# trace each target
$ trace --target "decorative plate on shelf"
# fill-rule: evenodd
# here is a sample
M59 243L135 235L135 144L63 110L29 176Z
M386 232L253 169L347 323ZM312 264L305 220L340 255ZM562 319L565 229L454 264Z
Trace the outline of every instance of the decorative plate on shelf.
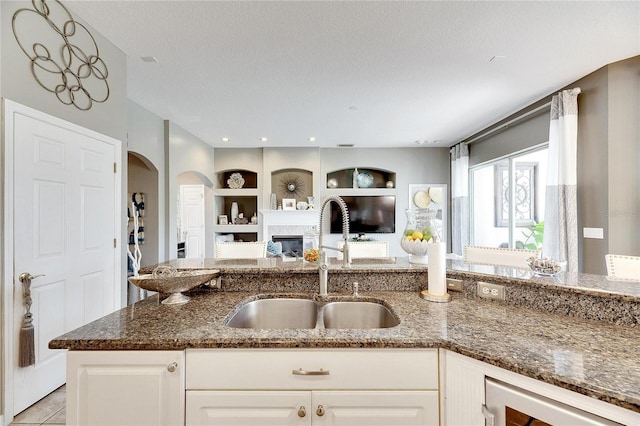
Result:
M359 188L371 188L374 182L374 179L370 174L365 172L362 172L357 175L356 181Z
M229 188L234 189L238 189L242 188L245 182L245 181L241 174L236 172L237 173L233 173L227 181Z
M428 192L426 191L419 191L414 194L413 201L415 206L419 208L427 208L431 202L431 198Z

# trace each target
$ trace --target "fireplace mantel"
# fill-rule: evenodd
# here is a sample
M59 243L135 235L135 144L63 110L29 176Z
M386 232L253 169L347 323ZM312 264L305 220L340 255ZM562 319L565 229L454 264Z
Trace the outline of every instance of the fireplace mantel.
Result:
M270 240L273 235L303 235L304 231L309 231L314 227L319 225L319 210L259 210L260 235L259 239L263 241Z

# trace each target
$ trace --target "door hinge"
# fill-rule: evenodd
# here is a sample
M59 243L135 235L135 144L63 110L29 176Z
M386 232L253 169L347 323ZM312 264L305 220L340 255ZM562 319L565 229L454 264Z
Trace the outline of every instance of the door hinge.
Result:
M114 248L118 247L117 246L117 240L115 237L113 240Z
M114 173L117 173L117 163L115 162L114 161L113 166Z

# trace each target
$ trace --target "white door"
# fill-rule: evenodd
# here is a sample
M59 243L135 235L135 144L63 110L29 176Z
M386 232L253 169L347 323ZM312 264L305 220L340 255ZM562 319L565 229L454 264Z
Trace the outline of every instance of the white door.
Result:
M120 306L120 249L115 247L115 238L119 235L120 183L114 166L120 163L120 142L27 108L7 102L5 106L7 130L9 148L6 163L14 175L7 177L7 213L13 220L13 256L11 268L10 252L4 263L13 275L13 296L12 357L13 405L8 411L15 415L65 383L65 350L48 350L48 342L53 338L113 311ZM32 281L31 288L35 354L35 364L22 368L18 366L20 330L25 312L23 288L17 277L24 272L42 276Z
M182 226L185 238L185 258L203 258L205 249L204 224L204 185L181 185Z

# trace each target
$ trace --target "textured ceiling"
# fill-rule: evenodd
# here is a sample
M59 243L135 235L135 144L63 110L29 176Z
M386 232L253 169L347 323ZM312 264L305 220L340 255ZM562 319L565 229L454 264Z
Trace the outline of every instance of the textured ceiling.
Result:
M142 1L68 1L64 3L128 55L128 97L163 119L168 119L213 146L238 147L271 146L312 146L333 147L339 144L353 144L357 147L392 147L415 146L415 141L440 141L426 146L449 146L591 72L607 64L640 54L640 1L465 2L329 1L290 2ZM141 56L154 56L159 63L143 63Z

